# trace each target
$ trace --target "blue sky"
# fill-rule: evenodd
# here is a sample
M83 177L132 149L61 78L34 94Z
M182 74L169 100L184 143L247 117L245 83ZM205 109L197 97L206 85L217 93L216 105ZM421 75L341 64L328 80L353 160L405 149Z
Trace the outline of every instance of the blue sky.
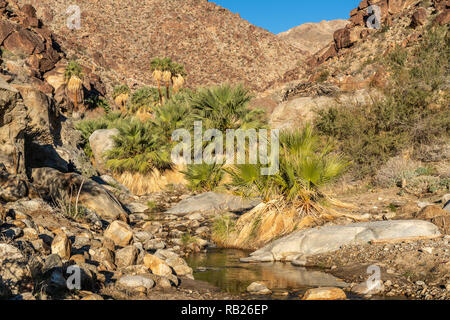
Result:
M253 24L266 29L276 34L287 30L298 25L309 22L319 22L323 20L344 19L348 19L350 11L358 6L360 0L209 0L228 9L234 13L239 13L243 19L247 20Z

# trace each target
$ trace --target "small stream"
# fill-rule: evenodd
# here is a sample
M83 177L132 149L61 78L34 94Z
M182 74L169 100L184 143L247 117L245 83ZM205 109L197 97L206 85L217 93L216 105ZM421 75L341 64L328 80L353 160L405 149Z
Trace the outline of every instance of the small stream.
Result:
M273 292L272 299L298 299L298 294L302 294L308 289L316 287L335 287L346 288L348 284L327 273L318 270L296 267L289 263L283 263L279 262L271 263L263 263L253 264L241 263L239 259L248 256L249 252L240 250L226 249L210 249L207 253L191 255L187 259L188 264L193 268L195 279L207 282L230 294L241 294L246 293L246 289L249 284L256 281L262 281Z

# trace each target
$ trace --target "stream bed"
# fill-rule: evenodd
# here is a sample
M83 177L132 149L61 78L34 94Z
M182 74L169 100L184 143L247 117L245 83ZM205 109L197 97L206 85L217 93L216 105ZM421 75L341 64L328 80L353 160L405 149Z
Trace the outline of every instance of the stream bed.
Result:
M210 249L207 253L193 254L187 258L187 262L194 271L194 275L195 279L207 282L230 294L244 294L248 285L256 281L261 281L273 292L272 296L266 297L272 299L298 299L298 295L303 293L308 289L318 287L333 287L346 288L348 284L337 278L329 274L319 270L296 267L289 263L281 263L283 262L250 264L240 262L240 258L247 257L249 252L231 249ZM357 299L357 297L348 297L350 298Z

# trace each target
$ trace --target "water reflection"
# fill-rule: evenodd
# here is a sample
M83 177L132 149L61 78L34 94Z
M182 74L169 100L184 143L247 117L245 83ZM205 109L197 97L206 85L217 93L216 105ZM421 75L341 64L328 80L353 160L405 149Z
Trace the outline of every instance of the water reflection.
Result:
M263 281L267 287L274 291L275 290L303 291L309 288L322 286L343 287L349 286L345 282L341 281L333 276L323 272L296 267L288 263L272 263L250 264L241 263L239 259L248 256L248 252L238 250L222 249L224 250L214 249L205 254L199 254L190 256L187 260L188 264L194 269L194 277L198 280L206 281L227 292L235 294L245 292L248 285L255 281Z

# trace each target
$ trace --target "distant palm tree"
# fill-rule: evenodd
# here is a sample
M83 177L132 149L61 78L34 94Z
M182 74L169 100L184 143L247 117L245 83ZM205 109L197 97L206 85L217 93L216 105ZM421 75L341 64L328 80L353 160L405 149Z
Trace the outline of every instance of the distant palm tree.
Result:
M163 100L163 96L160 87L162 81L164 81L166 86L166 97L168 101L170 98L170 84L175 88L175 82L174 77L178 82L177 91L184 83L184 78L186 75L183 65L174 62L169 58L155 58L151 60L150 66L153 73L152 75L158 86L158 90L160 97L160 103L162 106Z
M122 113L126 111L126 107L129 96L131 91L129 87L126 85L115 86L113 94L113 98L117 106L119 106L120 110Z
M75 61L71 61L67 66L64 74L65 80L67 87L68 92L73 96L74 110L78 110L78 96L82 96L82 86L83 80L82 80L84 76L82 72L82 67Z
M176 93L184 86L185 80L183 76L179 74L179 75L172 77L173 89L174 93Z

